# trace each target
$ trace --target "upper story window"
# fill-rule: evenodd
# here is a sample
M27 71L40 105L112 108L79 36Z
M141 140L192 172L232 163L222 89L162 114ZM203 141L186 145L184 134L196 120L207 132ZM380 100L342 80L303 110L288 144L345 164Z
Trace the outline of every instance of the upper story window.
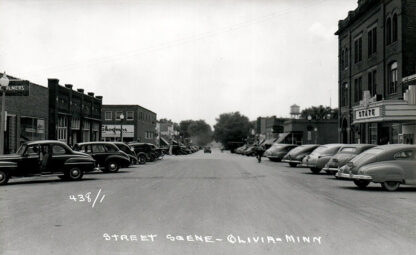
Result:
M358 62L362 61L362 38L361 36L354 40L354 63L358 63Z
M116 114L115 118L116 116L116 120L121 120L120 116L121 116L123 112L119 111L117 111Z
M387 45L391 44L392 40L392 24L390 16L388 19L387 17L386 26L385 32L386 34L386 45Z
M126 119L129 120L134 120L134 112L133 111L129 111L127 112L126 113Z
M376 80L377 71L375 70L368 72L368 89L370 92L371 96L377 95L376 94L376 89L377 85Z
M340 61L341 69L344 69L345 63L345 53L344 48L341 52L341 56Z
M362 100L362 77L357 77L359 78L354 79L354 102L360 102L358 101Z
M376 53L377 51L377 27L374 27L368 31L368 55L369 57Z
M112 112L110 111L106 111L105 114L105 120L112 120Z
M347 106L348 100L348 83L343 83L341 89L341 106Z
M392 28L392 42L396 42L398 39L398 21L397 14L395 14L393 15Z
M398 66L397 62L393 62L393 63L389 65L388 86L388 90L389 94L393 94L397 93L398 81Z

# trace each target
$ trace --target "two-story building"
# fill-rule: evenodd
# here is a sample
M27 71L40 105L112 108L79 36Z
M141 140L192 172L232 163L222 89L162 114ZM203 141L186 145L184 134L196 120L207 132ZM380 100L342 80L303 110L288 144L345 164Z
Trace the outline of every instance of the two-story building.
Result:
M102 119L103 123L102 130L102 140L107 141L119 141L130 142L134 141L143 142L155 143L156 133L156 128L157 114L139 105L103 105L102 112Z
M416 0L359 0L357 8L349 12L346 18L339 21L337 35L339 39L339 90L339 140L344 143L363 143L382 144L403 142L403 137L416 134L404 134L412 129L407 127L415 124L416 118L416 106L413 101L407 100L406 94L413 93L413 89L408 90L416 83L406 78L416 73Z

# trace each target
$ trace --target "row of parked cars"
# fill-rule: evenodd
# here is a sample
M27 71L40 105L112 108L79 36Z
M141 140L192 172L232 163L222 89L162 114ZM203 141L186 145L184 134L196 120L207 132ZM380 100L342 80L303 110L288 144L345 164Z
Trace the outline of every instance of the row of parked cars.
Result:
M98 169L106 173L111 173L118 172L120 168L124 168L136 164L143 164L163 158L163 150L150 143L138 143L136 142L127 144L122 142L88 142L75 144L72 148L63 142L52 140L42 140L23 143L15 154L0 155L0 185L7 184L8 180L13 177L24 177L49 174L53 174L64 180L78 180L82 179L84 173L91 172Z
M398 144L380 145L380 146L369 144L326 144L324 145L312 144L299 145L275 143L265 151L264 156L273 161L288 163L290 167L309 167L312 173L317 174L323 171L329 174L334 174L336 178L351 180L357 187L362 189L367 187L371 182L380 183L385 190L392 191L396 190L402 185L416 185L416 145ZM253 155L249 148L251 147L247 145L237 148L236 153L247 155Z

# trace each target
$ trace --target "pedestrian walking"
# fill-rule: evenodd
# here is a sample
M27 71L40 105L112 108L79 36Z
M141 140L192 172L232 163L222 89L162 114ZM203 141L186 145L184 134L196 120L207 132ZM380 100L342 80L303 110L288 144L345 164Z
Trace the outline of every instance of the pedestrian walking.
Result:
M259 145L256 146L256 157L258 161L258 163L261 163L261 159L263 155L265 150L263 146L259 144Z

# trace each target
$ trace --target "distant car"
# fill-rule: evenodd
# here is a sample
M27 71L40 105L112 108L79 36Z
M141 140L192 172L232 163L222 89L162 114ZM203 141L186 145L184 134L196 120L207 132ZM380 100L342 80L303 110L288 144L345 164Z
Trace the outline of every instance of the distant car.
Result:
M331 157L335 155L343 145L344 144L325 144L327 145L322 145L315 149L311 154L304 158L303 163L308 167L309 167L312 172L312 173L317 174L322 170Z
M211 148L208 146L204 148L204 153L211 153Z
M266 150L263 156L269 158L269 160L277 162L281 161L286 154L291 150L297 147L298 147L298 145L288 144L280 144L274 143L270 148Z
M84 143L79 143L74 145L74 150L86 153L92 156L96 160L98 164L100 169L104 172L112 172L110 173L118 172L120 168L128 167L130 164L130 160L129 156L118 148L117 146L110 142L86 142Z
M370 182L380 183L383 188L389 191L394 191L398 189L401 184L416 185L416 145L394 144L390 145L384 145L375 147L364 152L355 157L339 170L336 176L340 178L349 179L354 181L355 185L362 189L368 186Z
M365 144L349 144L342 146L340 150L332 157L330 159L323 169L326 173L330 174L334 174L338 172L339 168L343 166L350 160L359 154L363 152L376 146L377 145Z
M283 157L282 162L286 162L287 163L292 167L296 167L297 165L302 164L302 160L307 156L320 145L316 144L306 144L297 147L291 150Z
M113 142L119 149L128 155L130 160L130 164L133 165L139 163L139 161L135 152L130 146L123 142Z
M34 141L25 143L21 145L15 154L0 155L0 185L6 184L10 178L17 177L24 177L48 174L57 174L61 179L68 180L78 180L82 179L84 173L93 171L96 165L95 160L87 154L73 151L68 145L60 141L48 140L41 141Z

